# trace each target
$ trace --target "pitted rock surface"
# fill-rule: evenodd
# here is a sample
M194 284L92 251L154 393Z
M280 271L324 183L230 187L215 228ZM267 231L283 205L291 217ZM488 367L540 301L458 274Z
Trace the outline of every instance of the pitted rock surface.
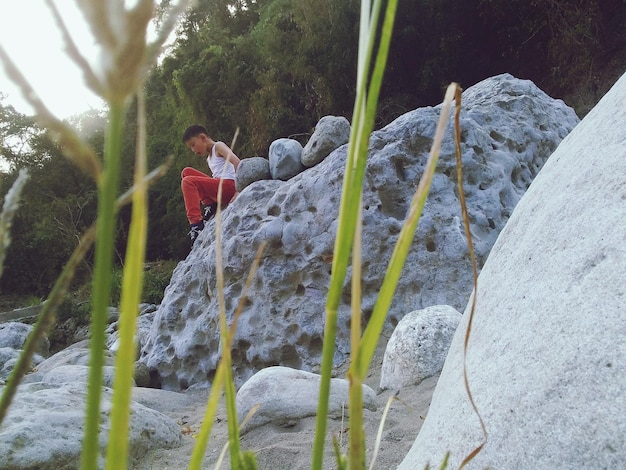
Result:
M224 212L222 242L225 306L230 325L257 250L263 241L267 243L260 266L248 291L232 348L234 377L238 386L264 367L276 364L314 372L320 363L326 304L347 148L342 146L317 165L286 181L257 181L246 188ZM477 258L480 267L521 196L553 150L579 121L573 110L559 100L552 99L530 82L505 74L482 81L464 92L461 119L465 190ZM220 356L214 220L200 235L187 259L177 266L142 351L140 360L160 376L164 388L174 390L210 386ZM369 317L406 213L425 165L441 106L417 109L404 115L371 136L368 162L364 183L362 289L364 322ZM390 330L406 313L432 305L444 304L462 311L472 290L472 274L457 192L452 120L442 147L436 175L388 315ZM338 334L335 346L335 365L345 362L349 354L349 270L344 298L338 312Z

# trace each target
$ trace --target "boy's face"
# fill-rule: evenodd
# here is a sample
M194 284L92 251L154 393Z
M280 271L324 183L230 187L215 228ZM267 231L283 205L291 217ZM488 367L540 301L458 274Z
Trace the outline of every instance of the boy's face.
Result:
M204 156L208 155L209 151L209 141L206 135L202 134L191 138L185 142L188 148L196 154L200 156Z

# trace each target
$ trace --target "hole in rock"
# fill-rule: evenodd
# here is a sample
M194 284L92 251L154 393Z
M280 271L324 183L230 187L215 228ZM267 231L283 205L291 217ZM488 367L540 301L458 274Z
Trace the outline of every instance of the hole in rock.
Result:
M269 208L267 213L271 216L278 216L281 214L281 210L279 206L273 206Z

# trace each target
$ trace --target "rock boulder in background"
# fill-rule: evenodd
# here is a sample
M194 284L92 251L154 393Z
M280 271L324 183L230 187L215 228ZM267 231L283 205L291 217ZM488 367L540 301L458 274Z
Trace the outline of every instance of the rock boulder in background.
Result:
M222 250L226 311L230 323L258 247L266 241L263 259L249 291L233 344L233 372L238 386L266 366L277 365L313 371L320 363L326 304L347 148L343 145L319 164L286 181L259 181L248 185L224 212ZM464 92L461 125L466 197L478 261L481 265L521 196L550 154L579 121L574 112L561 101L550 98L531 82L505 74L482 81ZM160 377L163 387L171 390L210 386L220 355L214 221L210 222L195 242L193 250L174 272L139 359ZM372 135L364 184L363 217L362 309L365 321L371 312L388 263L410 203L424 169L441 106L417 109L404 115ZM431 190L387 318L390 330L407 312L442 303L462 311L472 290L472 274L457 195L454 144L450 123ZM338 312L338 335L335 347L335 365L344 362L349 354L349 287ZM350 286L350 271L344 285Z

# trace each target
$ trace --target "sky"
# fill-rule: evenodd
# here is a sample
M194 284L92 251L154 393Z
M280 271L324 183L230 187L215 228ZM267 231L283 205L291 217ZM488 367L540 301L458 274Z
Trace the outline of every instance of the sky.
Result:
M64 51L60 33L44 0L0 0L0 44L25 76L45 104L57 117L64 119L91 109L104 109L104 102L85 87L80 71L67 56ZM79 48L92 64L97 62L98 51L84 21L73 0L56 0L56 4ZM32 115L33 110L26 102L19 91L7 77L3 66L0 64L0 92L7 96L2 103L11 105L21 114Z

